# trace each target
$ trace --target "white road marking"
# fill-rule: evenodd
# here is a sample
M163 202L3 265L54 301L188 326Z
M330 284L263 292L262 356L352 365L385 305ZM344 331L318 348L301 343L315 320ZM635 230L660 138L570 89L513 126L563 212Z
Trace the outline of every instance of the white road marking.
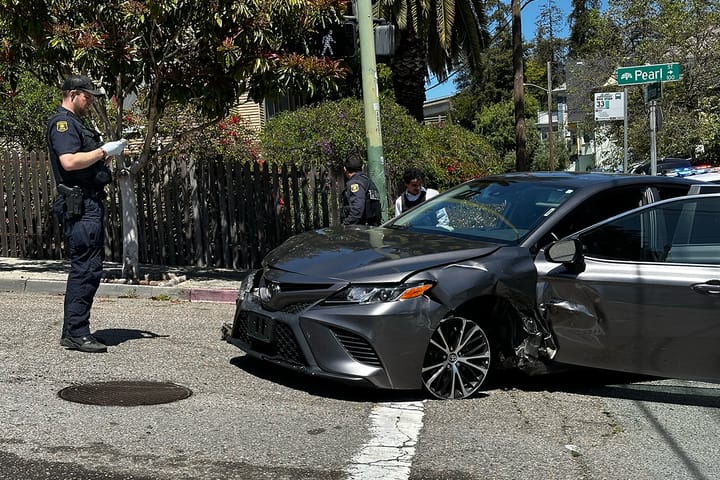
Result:
M374 407L370 415L370 430L372 437L354 457L346 470L351 480L405 480L409 478L417 441L422 425L424 401L414 402L393 402L381 404Z

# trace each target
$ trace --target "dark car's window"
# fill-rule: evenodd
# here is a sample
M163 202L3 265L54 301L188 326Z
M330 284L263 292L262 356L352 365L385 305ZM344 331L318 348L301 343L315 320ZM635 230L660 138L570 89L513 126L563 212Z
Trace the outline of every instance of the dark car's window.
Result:
M655 205L605 224L579 236L587 256L609 259L632 261L710 264L720 264L720 196L706 197L696 197L692 196L670 203Z
M579 231L603 220L638 207L642 205L646 188L634 187L617 188L601 192L587 199L561 219L548 235L541 239L539 247L543 247L553 241Z
M601 192L589 198L569 213L553 227L552 231L543 237L538 244L538 248L542 248L553 241L572 234L603 220L633 209L648 203L686 195L689 187L688 185L679 184L673 185L672 184L649 187L643 185L617 188Z
M575 191L572 187L539 181L535 183L526 181L520 182L509 180L478 179L479 180L462 185L424 203L385 225L386 227L406 228L414 231L440 233L485 241L507 244L517 244L540 224L549 218Z

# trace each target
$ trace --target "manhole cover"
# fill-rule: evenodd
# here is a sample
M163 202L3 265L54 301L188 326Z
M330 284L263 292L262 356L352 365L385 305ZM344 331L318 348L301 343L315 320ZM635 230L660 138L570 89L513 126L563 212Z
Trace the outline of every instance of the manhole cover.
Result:
M137 381L111 381L109 382L97 382L71 386L60 390L58 394L62 399L73 402L91 405L110 406L128 406L151 405L169 403L187 398L192 395L192 390L177 384L165 382Z

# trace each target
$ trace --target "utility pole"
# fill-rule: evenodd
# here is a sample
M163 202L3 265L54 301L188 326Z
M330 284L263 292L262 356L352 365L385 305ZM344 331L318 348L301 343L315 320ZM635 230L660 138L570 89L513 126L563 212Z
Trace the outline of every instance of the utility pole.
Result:
M367 139L368 169L369 176L379 191L382 208L382 221L388 220L388 205L382 141L378 85L371 0L355 0L360 47L363 99L366 135Z

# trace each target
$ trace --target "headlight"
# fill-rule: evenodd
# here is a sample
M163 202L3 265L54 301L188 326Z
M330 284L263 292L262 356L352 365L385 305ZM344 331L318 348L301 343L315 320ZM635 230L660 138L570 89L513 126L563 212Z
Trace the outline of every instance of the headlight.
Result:
M362 285L354 286L337 293L327 300L329 303L336 302L345 302L363 304L382 302L388 302L411 299L423 296L434 285L431 283L422 283L420 284L405 284L397 286L390 286L386 287Z
M239 289L238 296L241 300L245 295L252 290L258 270L252 270L241 282Z

